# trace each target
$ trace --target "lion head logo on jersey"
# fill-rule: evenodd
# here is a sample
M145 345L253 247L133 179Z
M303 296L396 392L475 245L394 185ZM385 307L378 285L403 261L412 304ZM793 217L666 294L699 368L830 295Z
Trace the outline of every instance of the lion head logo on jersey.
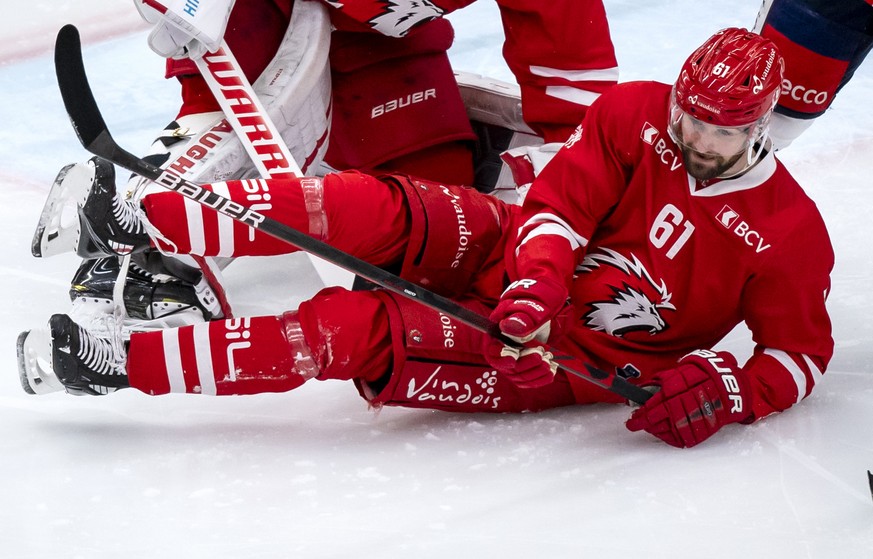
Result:
M417 24L441 17L446 11L428 0L378 0L367 3L360 2L365 6L357 8L377 13L368 18L369 24L376 30L385 35L393 37L404 37ZM352 4L352 2L336 0L327 0L327 3L338 9L343 10L346 4Z
M672 296L668 291L663 280L659 282L654 281L644 265L633 254L628 258L612 249L600 248L586 256L577 269L579 273L589 273L603 266L608 266L617 271L608 282L608 292L603 294L603 299L590 301L587 305L590 309L582 317L588 327L596 331L602 331L617 337L621 337L631 332L641 331L655 334L666 329L668 325L661 313L665 310L676 310L675 306L669 302Z

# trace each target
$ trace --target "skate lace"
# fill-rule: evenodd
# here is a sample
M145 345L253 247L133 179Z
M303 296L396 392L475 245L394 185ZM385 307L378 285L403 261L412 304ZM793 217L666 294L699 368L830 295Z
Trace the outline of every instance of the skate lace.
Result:
M135 235L145 233L145 226L140 217L135 207L131 204L122 200L116 195L112 200L112 215L114 219L119 225L121 229L127 233Z
M143 210L137 210L138 222L144 229L146 231L150 238L161 242L156 244L160 252L166 254L179 254L178 246L171 240L165 236L162 232L149 221Z
M124 369L122 365L123 361L109 340L99 338L80 328L79 331L79 345L77 356L83 365L92 371L100 375L125 375Z

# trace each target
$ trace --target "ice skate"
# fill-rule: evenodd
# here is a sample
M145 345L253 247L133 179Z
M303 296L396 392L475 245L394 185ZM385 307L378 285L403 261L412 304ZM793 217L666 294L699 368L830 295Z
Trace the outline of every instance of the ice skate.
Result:
M163 326L179 326L207 321L221 316L220 306L215 295L202 277L197 282L192 283L168 274L153 274L131 260L124 283L123 302L127 317L134 323L138 322L147 327L147 321L159 320ZM72 281L69 294L75 311L111 313L114 308L114 291L121 264L116 256L83 261Z
M125 357L121 348L117 350L109 339L96 336L74 323L68 315L56 314L51 317L48 331L34 330L23 332L18 339L19 375L23 389L30 394L43 394L62 390L75 395L104 395L130 386L123 363Z
M145 250L151 245L143 221L133 203L123 200L116 191L114 165L95 156L87 163L95 168L93 182L79 211L81 227L79 240L76 246L76 251L79 256L86 258L114 255L124 255Z

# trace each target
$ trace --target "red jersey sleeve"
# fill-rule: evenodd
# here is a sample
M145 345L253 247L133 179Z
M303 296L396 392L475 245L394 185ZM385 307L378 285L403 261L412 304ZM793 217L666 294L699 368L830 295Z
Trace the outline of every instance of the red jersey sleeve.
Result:
M831 335L831 324L825 304L830 287L829 276L834 263L834 256L824 223L811 201L807 205L809 211L784 225L793 232L768 259L760 272L747 283L742 303L742 313L756 344L754 356L743 366L752 384L754 420L772 413L786 409L809 395L822 375L832 355L834 345Z
M515 269L518 278L533 277L545 273L552 274L554 278L567 282L584 255L584 250L598 225L623 195L637 150L622 131L628 127L621 112L614 107L613 95L607 93L592 105L583 122L534 181L525 199L521 215L521 226L516 240Z

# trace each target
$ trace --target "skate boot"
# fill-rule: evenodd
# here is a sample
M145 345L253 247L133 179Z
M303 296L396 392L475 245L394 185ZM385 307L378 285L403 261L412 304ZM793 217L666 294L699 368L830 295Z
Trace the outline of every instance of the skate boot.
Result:
M95 156L87 163L94 168L93 182L79 208L79 219L81 227L76 249L77 254L84 258L94 258L113 255L124 255L145 250L150 247L150 240L143 221L138 214L137 209L133 203L123 200L116 190L114 165Z
M194 284L168 274L153 274L131 260L124 283L123 300L127 316L134 321L149 321L160 319L164 326L179 326L207 321L221 316L221 310L216 297L206 281L201 278ZM69 294L75 308L106 313L113 312L113 293L120 269L120 262L116 256L84 261L73 278Z
M19 374L23 389L30 394L42 394L63 390L75 395L103 395L130 386L124 366L125 355L118 355L109 339L96 336L79 326L68 315L56 314L49 320L49 331L28 331L21 334L18 339Z

